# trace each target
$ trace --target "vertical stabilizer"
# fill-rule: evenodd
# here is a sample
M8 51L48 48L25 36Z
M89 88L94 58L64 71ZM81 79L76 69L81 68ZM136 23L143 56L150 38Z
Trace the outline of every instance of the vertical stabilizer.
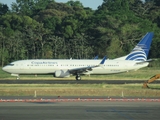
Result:
M123 57L118 58L115 60L127 60L142 61L146 61L148 57L148 55L150 48L153 36L153 32L148 32L142 39L135 47L129 54Z

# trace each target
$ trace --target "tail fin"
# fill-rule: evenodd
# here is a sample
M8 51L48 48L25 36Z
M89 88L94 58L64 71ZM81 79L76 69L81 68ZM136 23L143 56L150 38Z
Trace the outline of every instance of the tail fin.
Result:
M127 60L142 61L146 61L147 59L150 48L150 47L152 40L153 36L153 32L148 32L142 39L135 47L129 54L123 57L119 58L116 59L119 60L117 59L121 60Z

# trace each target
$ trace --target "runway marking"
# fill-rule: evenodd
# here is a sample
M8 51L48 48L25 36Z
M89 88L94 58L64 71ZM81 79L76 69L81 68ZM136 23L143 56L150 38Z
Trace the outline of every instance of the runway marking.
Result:
M120 111L113 109L112 108L113 112L114 112L128 120L133 120L133 118L132 118L127 114L123 113Z
M160 102L160 99L138 99L140 98L136 99L124 99L126 98L120 99L114 99L108 98L110 99L106 98L108 99L83 99L79 98L75 99L63 99L57 98L59 99L0 99L0 102Z

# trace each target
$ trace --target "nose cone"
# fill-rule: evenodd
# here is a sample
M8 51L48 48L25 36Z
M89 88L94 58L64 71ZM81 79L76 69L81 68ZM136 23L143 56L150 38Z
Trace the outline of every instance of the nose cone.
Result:
M1 69L4 71L6 71L6 66Z
M6 72L7 72L8 68L7 70L7 66L6 66L1 69Z

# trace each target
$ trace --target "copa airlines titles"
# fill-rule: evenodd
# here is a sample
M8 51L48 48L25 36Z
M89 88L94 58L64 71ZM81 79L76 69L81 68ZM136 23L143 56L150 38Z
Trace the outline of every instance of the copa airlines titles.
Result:
M46 62L42 61L36 62L38 61L32 61L31 64L59 64L56 62L48 62L50 61Z

